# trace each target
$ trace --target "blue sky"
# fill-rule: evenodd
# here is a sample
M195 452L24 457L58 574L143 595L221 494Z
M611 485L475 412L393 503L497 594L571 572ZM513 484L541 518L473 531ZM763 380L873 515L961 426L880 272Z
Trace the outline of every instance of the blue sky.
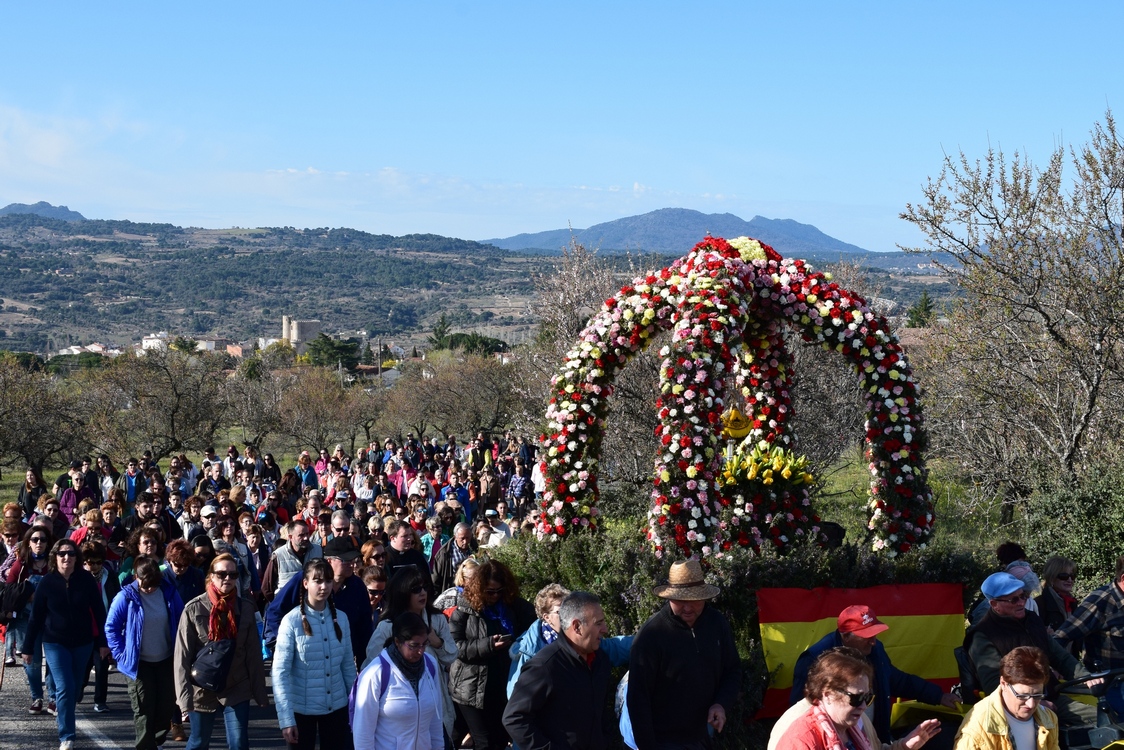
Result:
M797 219L853 244L880 251L919 241L916 231L896 217L950 151L982 157L989 144L1043 161L1057 144L1082 142L1108 107L1124 108L1124 68L1116 36L1124 18L1123 3L662 3L578 3L5 3L0 63L0 204L46 200L97 218L123 218L199 226L349 226L380 233L430 232L474 239L591 224L665 207Z

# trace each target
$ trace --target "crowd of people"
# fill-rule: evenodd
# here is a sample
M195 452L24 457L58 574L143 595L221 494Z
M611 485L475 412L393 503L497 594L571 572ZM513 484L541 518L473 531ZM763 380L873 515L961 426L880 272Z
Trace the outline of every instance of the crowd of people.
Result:
M220 712L228 748L248 748L249 704L275 705L279 732L291 748L503 748L565 739L572 747L604 747L610 669L636 659L629 708L645 722L636 735L682 736L699 742L721 728L737 692L739 666L729 625L716 610L703 610L710 594L697 563L667 587L668 607L636 636L606 637L605 617L596 596L551 584L528 603L513 573L487 551L531 531L539 520L544 468L530 442L508 435L495 441L482 434L462 446L456 440L373 444L350 457L341 448L303 454L284 472L271 455L231 446L224 458L209 449L197 466L183 454L162 467L148 455L128 459L119 473L108 456L76 461L50 485L29 470L17 498L3 507L4 562L0 565L6 665L24 664L31 715L54 714L60 750L76 746L75 710L92 683L93 712L107 712L109 672L116 670L125 678L138 750L184 741L191 750L209 747ZM662 678L686 638L697 618L720 647L694 681L692 721L669 721L668 707L684 701ZM591 714L574 723L568 695L577 689Z
M461 446L454 439L374 443L350 457L341 448L302 454L287 471L251 446L219 456L209 449L196 467L185 455L173 457L165 470L149 456L127 460L121 473L107 456L76 461L50 486L29 470L16 500L4 505L0 610L6 623L5 664L24 666L31 715L54 714L60 750L75 747L75 711L92 683L93 712L106 712L110 670L125 677L138 750L184 741L191 750L209 747L220 711L228 748L247 749L250 702L275 706L278 732L294 748L606 748L618 734L631 749L705 748L723 731L741 689L740 663L730 622L710 602L717 594L697 561L675 562L666 584L653 589L666 603L635 633L610 637L599 598L552 583L527 602L513 573L487 551L536 528L545 470L528 441L508 435L495 441L483 434ZM1049 560L1040 581L1017 544L999 548L1002 570L984 580L963 646L967 668L959 695L894 667L878 638L888 628L867 605L841 611L835 629L806 651L795 665L791 708L775 725L769 747L918 750L942 730L932 719L897 737L890 728L890 701L897 696L952 708L983 695L956 731L957 748L997 748L996 733L1012 738L1014 750L1055 747L1060 726L1096 724L1096 710L1056 694L1057 677L1087 679L1094 668L1124 666L1124 645L1116 625L1124 615L1124 556L1111 583L1079 602L1073 595L1074 563L1061 557ZM628 667L614 703L608 694L613 667Z

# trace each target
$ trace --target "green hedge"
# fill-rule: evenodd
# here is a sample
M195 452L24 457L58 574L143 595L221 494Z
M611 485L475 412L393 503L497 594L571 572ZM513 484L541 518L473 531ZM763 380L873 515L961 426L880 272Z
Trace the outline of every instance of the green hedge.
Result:
M1052 555L1064 555L1077 563L1077 578L1075 593L1079 597L1108 582L1113 578L1117 558L1124 550L1120 533L1124 526L1124 474L1119 466L1109 465L1088 471L1079 479L1058 479L1044 483L1035 489L1027 502L1026 511L1025 548L1040 574L1045 561Z
M894 559L851 544L829 551L811 546L800 547L783 556L769 554L749 559L717 561L708 573L708 580L723 591L713 604L725 613L733 627L742 659L743 679L741 700L721 738L720 748L765 747L771 722L756 722L751 719L760 706L769 678L760 641L756 591L761 588L789 587L806 588L829 585L840 588L858 588L884 584L951 582L965 585L965 607L977 596L979 583L993 570L988 553L968 553L940 542ZM638 529L640 522L615 521L597 535L578 535L556 543L518 537L494 552L496 556L510 566L520 580L524 597L532 601L537 590L554 581L571 589L592 591L601 598L612 634L634 633L664 602L652 594L652 587L666 580L670 561L657 559Z

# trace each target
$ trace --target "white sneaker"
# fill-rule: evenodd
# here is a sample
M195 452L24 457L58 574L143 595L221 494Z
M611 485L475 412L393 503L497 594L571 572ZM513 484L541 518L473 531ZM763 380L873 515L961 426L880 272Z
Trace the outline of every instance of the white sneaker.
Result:
M69 740L60 743L59 750L73 750L73 742Z

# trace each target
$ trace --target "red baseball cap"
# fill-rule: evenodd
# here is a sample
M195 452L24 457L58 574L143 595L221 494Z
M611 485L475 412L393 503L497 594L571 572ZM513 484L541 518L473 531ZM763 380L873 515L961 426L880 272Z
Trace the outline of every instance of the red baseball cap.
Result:
M853 605L843 610L838 617L838 632L843 633L852 633L863 638L872 637L888 629L887 625L879 621L869 606L863 605Z

